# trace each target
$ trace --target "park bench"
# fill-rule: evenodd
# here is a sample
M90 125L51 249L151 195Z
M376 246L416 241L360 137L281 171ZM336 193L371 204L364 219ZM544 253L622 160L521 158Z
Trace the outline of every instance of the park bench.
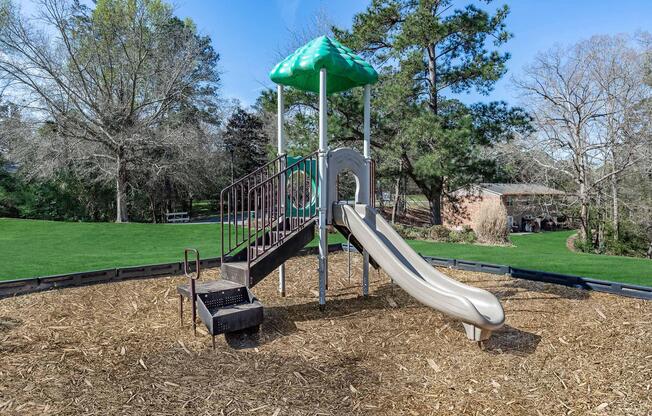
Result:
M169 223L186 223L190 220L188 212L174 212L172 213L166 213L166 222Z

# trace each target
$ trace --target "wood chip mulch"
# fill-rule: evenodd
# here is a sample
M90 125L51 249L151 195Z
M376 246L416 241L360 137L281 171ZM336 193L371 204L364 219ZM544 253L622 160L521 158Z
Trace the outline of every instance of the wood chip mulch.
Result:
M253 289L265 306L266 319L258 336L219 337L215 352L201 323L199 336L193 337L187 313L185 327L179 327L176 285L184 281L181 277L158 278L59 290L0 300L0 414L41 415L119 415L128 414L167 415L442 415L652 415L652 302L491 275L450 270L446 271L458 280L487 289L499 296L506 310L507 322L482 348L466 340L460 323L417 303L391 282L382 272L372 271L370 298L360 298L360 255L353 255L353 280L348 282L346 252L330 255L330 290L326 312L317 310L317 264L315 256L298 257L287 262L287 298L278 297L275 274ZM204 278L217 278L219 270L205 272Z

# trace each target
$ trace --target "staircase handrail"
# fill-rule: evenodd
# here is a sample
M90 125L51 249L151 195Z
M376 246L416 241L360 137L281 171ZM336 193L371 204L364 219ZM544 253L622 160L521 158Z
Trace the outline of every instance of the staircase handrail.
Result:
M220 192L220 209L221 235L221 259L223 263L225 257L233 253L243 246L244 243L249 241L244 239L244 230L239 234L238 220L239 214L243 223L244 221L244 206L246 202L244 199L245 192L251 187L269 178L270 176L275 175L287 165L287 155L283 154L270 161L241 178L234 181ZM225 199L227 204L227 219L225 227L224 215ZM232 231L235 231L235 242L232 242ZM249 210L246 214L249 218L251 214ZM243 201L238 201L238 192L240 197ZM225 239L225 231L229 233ZM233 210L231 209L233 201Z
M287 235L303 228L309 221L317 216L317 211L306 204L306 196L309 203L314 198L311 181L304 175L304 185L300 192L299 199L303 202L300 209L295 209L290 207L289 212L285 205L288 194L295 194L294 189L298 190L299 183L295 183L292 176L287 174L299 170L303 164L303 171L309 171L311 176L315 176L319 171L317 166L313 166L313 161L318 164L318 150L287 166L276 174L250 188L247 197L249 211L253 213L253 220L255 229L252 233L252 220L251 216L247 219L248 240L252 246L247 250L247 261L249 266L251 262L273 248L281 244ZM251 201L257 202L260 194L262 226L259 225L258 207L254 206L252 211ZM272 231L275 227L277 232L276 239L267 236L267 230ZM281 194L281 186L286 186L286 197L282 201ZM287 177L291 178L288 183L284 182ZM306 185L308 185L308 190L306 193ZM262 237L262 242L258 243Z

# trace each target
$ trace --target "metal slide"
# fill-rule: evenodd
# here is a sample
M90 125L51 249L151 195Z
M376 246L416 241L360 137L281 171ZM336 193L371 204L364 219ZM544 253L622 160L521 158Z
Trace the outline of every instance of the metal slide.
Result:
M488 291L468 286L450 278L433 267L409 246L391 226L372 208L363 204L352 205L333 204L333 221L338 224L347 227L356 238L392 279L409 294L424 304L462 321L468 338L474 341L482 341L488 339L492 331L501 327L504 322L504 311L498 299Z

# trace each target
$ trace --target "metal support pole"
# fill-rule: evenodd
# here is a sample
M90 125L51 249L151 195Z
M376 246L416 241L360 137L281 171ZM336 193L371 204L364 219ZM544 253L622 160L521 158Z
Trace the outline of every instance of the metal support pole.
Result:
M319 190L319 291L319 301L320 309L324 310L326 299L326 284L328 277L328 269L327 258L328 254L327 229L327 168L328 143L327 136L327 73L324 67L320 71L319 110L319 174L318 178Z
M278 84L277 89L277 111L278 115L277 122L277 155L282 156L286 151L286 146L284 134L284 103L283 86ZM281 264L278 269L279 277L279 292L282 297L285 297L286 293L285 278L285 264ZM285 220L286 187L285 180L280 180L280 197L281 205L280 209L283 216L284 222ZM282 165L284 160L280 158L279 162L282 166L279 166L279 172L286 167ZM277 238L279 237L278 233L280 233L280 223L277 226Z
M183 326L183 305L184 299L182 294L179 294L179 311L180 325Z
M371 99L370 85L365 85L363 98L364 98L363 130L364 140L363 154L366 161L368 178L371 179L371 162L370 123L370 97ZM362 288L363 296L368 296L369 292L369 253L363 248L363 281ZM369 185L369 193L367 196L367 204L371 204L372 198L371 191L372 187Z
M347 239L348 262L348 281L350 284L351 280L351 242L350 242L352 234L350 233Z

